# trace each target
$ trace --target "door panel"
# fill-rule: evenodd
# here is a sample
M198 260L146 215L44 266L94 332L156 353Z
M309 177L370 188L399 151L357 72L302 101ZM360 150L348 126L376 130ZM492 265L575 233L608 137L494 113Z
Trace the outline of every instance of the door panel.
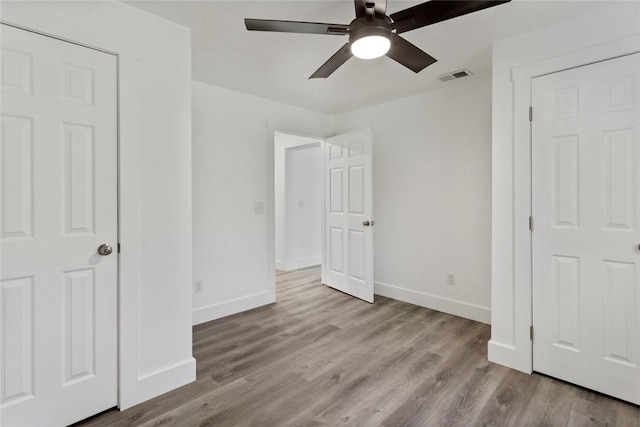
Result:
M532 85L532 102L534 113L532 125L532 149L533 262L534 370L578 384L640 405L640 215L639 148L640 109L637 103L639 96L640 54L635 54L534 79Z
M20 239L31 238L33 234L33 188L32 183L33 179L32 156L33 149L32 142L32 123L31 118L7 116L3 115L2 119L3 141L2 168L4 181L14 183L10 186L4 185L4 196L2 202L2 220L0 224L0 238Z
M33 314L33 276L4 280L2 282L2 310L4 315L2 333L3 354L4 358L2 365L3 386L1 392L2 402L11 402L33 397L33 363L34 359L33 350L33 326L32 322Z
M372 133L370 129L337 136L329 139L325 142L325 187L326 195L325 204L326 208L325 217L325 260L328 264L323 280L325 284L369 302L373 302L373 232L372 225L367 226L363 225L364 221L371 221L373 216L372 183Z
M0 250L2 254L0 274L0 346L2 426L31 426L66 425L117 405L117 254L102 256L95 251L103 243L117 247L117 64L115 56L11 27L2 24L2 70L0 80L2 87L0 158Z

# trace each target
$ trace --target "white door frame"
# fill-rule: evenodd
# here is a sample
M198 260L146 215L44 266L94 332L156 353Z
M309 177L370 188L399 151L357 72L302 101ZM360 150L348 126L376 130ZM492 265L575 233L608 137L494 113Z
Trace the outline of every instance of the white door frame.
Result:
M139 231L138 212L139 123L140 117L138 112L139 62L142 57L142 48L135 41L109 33L93 26L81 26L60 16L40 11L36 7L23 11L3 7L2 23L49 37L112 54L117 56L118 82L117 114L118 128L118 241L125 249L118 255L118 407L123 410L156 395L158 387L164 389L165 383L176 382L175 378L160 379L154 376L141 377L138 367L138 314L139 244L136 237Z
M153 343L153 335L144 334L145 322L160 316L157 311L149 312L148 296L153 286L146 278L156 276L143 268L150 262L145 252L146 244L140 239L146 236L159 239L158 233L149 232L143 227L146 213L141 207L148 187L145 177L153 178L162 172L156 168L148 168L145 158L145 150L155 132L150 126L142 106L148 106L152 100L145 90L157 84L146 82L144 72L151 67L150 58L160 57L161 47L132 36L133 28L148 24L151 31L157 32L169 29L176 35L176 44L170 47L170 51L188 55L188 31L180 27L147 17L145 13L121 2L106 2L95 5L70 3L66 8L50 2L8 2L2 4L2 21L79 44L101 49L118 55L118 93L120 160L118 175L120 193L119 220L121 252L119 258L119 408L125 409L195 380L196 374L196 362L190 351L190 295L174 285L167 283L166 291L181 298L174 303L180 305L181 316L177 323L180 329L172 330L172 334L182 338L181 346L171 355L151 360L146 346ZM187 73L191 68L188 62L180 61L171 74L163 72L163 78L172 78L171 84L160 96L168 96L170 91L182 90L176 100L178 106L163 108L161 113L179 113L189 117L187 105L191 97ZM175 159L181 187L185 186L190 165L189 157L190 147L184 140L172 142L167 139L162 141L166 150L179 150L187 155ZM181 264L176 271L185 282L191 282L192 276L186 265L190 258L190 254L180 254ZM175 234L182 249L191 248L191 237L185 234L187 230L181 226ZM176 119L171 125L181 138L190 135L190 130L183 120ZM186 202L179 214L182 219L191 209ZM121 19L127 24L122 27L111 25L113 20Z
M514 186L513 197L513 221L515 225L513 232L513 304L514 308L513 319L513 345L507 345L491 340L488 346L489 360L528 373L533 372L533 347L530 335L530 328L532 324L532 237L528 225L532 210L531 202L532 188L531 149L531 127L529 119L529 108L531 104L531 84L533 78L622 56L637 53L640 45L640 36L634 36L544 60L512 69L511 80L514 87L513 110L515 114L513 126L513 166Z

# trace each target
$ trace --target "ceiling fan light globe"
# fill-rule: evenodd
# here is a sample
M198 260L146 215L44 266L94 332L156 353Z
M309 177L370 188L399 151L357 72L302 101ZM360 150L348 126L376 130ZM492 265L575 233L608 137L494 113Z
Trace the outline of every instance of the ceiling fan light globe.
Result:
M351 51L354 56L361 59L372 59L380 57L386 54L390 48L390 41L387 37L379 35L370 35L359 38L351 43Z

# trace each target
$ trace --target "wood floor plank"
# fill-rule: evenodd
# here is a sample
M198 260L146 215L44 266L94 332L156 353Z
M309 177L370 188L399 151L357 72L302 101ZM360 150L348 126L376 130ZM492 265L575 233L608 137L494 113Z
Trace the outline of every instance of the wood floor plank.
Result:
M495 391L488 403L479 417L479 421L481 425L488 425L502 426L519 425L525 423L531 414L527 414L526 409L533 396L541 377L535 375L531 376L520 372L511 370L507 374L504 379Z
M447 404L451 402L460 385L468 376L470 371L484 361L483 351L478 348L474 351L469 349L469 344L477 342L482 337L486 337L487 332L483 325L472 324L470 328L458 337L446 351L452 354L443 357L441 365L426 377L408 400L394 411L388 418L384 420L383 425L388 426L415 425L428 425L427 422L434 417L434 408L443 415Z
M525 421L524 425L532 427L537 426L549 426L560 425L565 426L569 424L570 416L577 399L577 388L561 381L546 377L541 377L538 385L527 408L526 412L532 415Z
M215 415L220 415L220 409L228 403L240 398L252 387L245 379L240 379L211 391L196 398L173 410L167 412L139 425L141 427L174 426L176 427L194 425L201 425L202 420L211 419Z
M490 336L490 326L380 296L370 304L320 284L319 267L290 272L276 272L277 303L195 326L193 330L193 352L197 362L197 381L125 411L112 410L78 424L91 427L222 426L296 427L371 426L600 426L640 427L640 407L538 374L527 375L487 361L487 342Z
M217 390L221 387L207 375L199 375L195 382L157 397L141 405L138 405L125 411L112 410L104 413L100 416L88 419L78 425L96 427L129 426L138 426L163 415L191 402L198 399L202 396Z

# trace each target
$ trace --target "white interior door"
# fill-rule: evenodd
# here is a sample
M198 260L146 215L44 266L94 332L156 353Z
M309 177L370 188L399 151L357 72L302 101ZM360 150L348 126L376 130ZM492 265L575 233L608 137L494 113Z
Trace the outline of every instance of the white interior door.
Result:
M325 143L325 191L324 274L323 283L334 288L369 302L373 302L374 295L373 272L373 225L372 170L373 140L371 128L329 138Z
M640 126L639 89L640 55L636 54L569 70L534 79L532 87L533 120L532 124L533 246L533 306L534 324L533 365L536 370L640 405L640 221Z
M1 24L2 61L1 65L0 216L0 248L1 252L0 305L1 425L6 426L59 426L69 424L117 405L117 254L99 255L96 249L103 244L117 246L117 64L114 56Z

